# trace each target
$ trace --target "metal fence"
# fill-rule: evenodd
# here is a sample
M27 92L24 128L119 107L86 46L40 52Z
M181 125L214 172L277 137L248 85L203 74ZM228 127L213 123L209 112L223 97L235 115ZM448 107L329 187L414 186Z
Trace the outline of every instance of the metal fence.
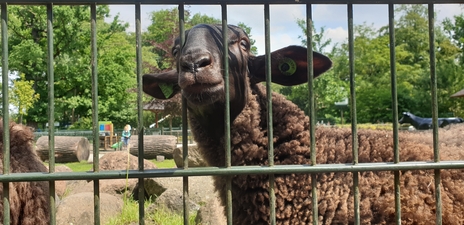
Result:
M462 0L309 0L297 0L293 1L283 0L218 0L214 1L206 0L143 0L139 1L123 0L59 0L55 2L43 0L13 0L9 1L1 0L1 24L2 66L3 84L8 83L8 4L29 4L46 5L47 9L48 56L48 66L47 71L49 94L49 124L54 124L54 99L53 24L53 5L89 5L91 10L91 54L93 109L93 139L98 140L98 95L96 15L96 4L135 4L136 37L136 47L138 96L137 100L138 108L137 132L143 134L144 130L142 122L142 106L141 21L141 4L178 4L181 32L183 32L183 21L184 4L216 4L222 6L222 22L227 25L227 5L254 4L264 5L265 19L266 49L270 46L269 4L302 4L306 5L308 33L307 37L309 45L307 49L312 49L312 4L345 4L347 8L348 38L349 50L350 94L352 129L353 164L321 165L316 165L315 156L316 151L314 135L315 121L315 110L310 111L312 165L288 165L250 166L242 167L230 165L230 146L226 146L229 163L223 168L212 167L173 169L144 170L143 157L139 157L139 169L129 171L127 177L125 171L99 171L98 141L93 142L95 151L93 155L94 172L55 172L54 147L55 127L49 127L50 164L49 173L9 173L9 133L8 126L4 125L3 173L0 177L4 190L3 201L7 204L9 196L8 188L9 182L28 181L48 181L50 185L51 219L51 224L56 224L55 199L55 180L94 180L94 207L95 211L94 224L100 224L100 203L99 179L116 179L137 178L140 183L139 196L143 195L143 179L151 177L184 177L184 204L187 209L188 189L188 176L196 176L258 174L271 174L308 173L312 174L313 222L317 225L317 201L315 176L319 173L334 172L349 172L353 173L355 214L356 224L359 224L359 192L358 187L359 173L365 171L394 171L397 222L401 217L400 209L399 170L435 170L436 224L441 224L442 218L440 184L440 170L447 169L464 169L464 161L440 161L437 122L437 89L435 61L434 12L434 4L462 3ZM389 12L391 78L393 108L397 109L396 75L395 60L394 4L428 4L429 13L430 77L432 85L434 156L433 162L399 162L398 143L398 125L394 122L394 129L395 157L393 163L358 163L358 153L355 87L354 64L353 4L388 4ZM3 94L4 124L8 124L8 88L6 84L2 88ZM139 199L139 223L144 225L144 198ZM188 139L183 137L184 165L188 165L187 152ZM10 224L8 203L4 208L3 224ZM139 135L139 156L143 155L143 135ZM228 224L232 224L231 207L226 208ZM183 122L183 136L187 137L187 123ZM184 210L184 223L188 225L188 210ZM310 87L309 97L314 103L314 94ZM398 112L394 110L393 120L398 122ZM275 224L275 212L271 210L271 221ZM275 197L271 192L271 205L274 205ZM232 200L229 193L227 203L230 207ZM309 88L313 83L312 76L309 76ZM312 54L308 50L308 60L312 61ZM184 121L186 121L186 107L183 111ZM226 129L230 129L230 123L226 122ZM271 148L269 154L274 155Z

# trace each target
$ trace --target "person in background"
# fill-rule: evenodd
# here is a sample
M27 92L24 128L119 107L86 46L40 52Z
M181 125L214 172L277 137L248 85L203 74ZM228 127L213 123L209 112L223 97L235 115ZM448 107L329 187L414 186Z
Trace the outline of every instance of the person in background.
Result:
M128 150L129 148L129 142L131 135L131 131L130 133L131 127L128 123L124 128L123 132L122 133L123 149L124 150Z

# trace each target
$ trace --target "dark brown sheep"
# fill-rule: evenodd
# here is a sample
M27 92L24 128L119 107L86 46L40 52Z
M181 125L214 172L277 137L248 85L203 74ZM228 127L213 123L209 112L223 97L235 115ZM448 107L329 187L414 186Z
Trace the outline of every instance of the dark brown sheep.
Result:
M48 182L14 182L9 184L10 198L10 224L15 225L44 225L49 224L50 209L49 208L49 189ZM32 131L28 127L10 122L9 128L10 136L10 173L44 172L48 171L36 154L32 147L33 135ZM0 148L3 148L3 121L0 119ZM3 221L3 201L0 201L0 216ZM0 169L3 173L3 153L0 162ZM3 186L0 186L0 194L3 194Z
M180 92L187 100L191 130L202 154L210 165L222 167L225 165L224 108L224 83L230 81L231 129L231 147L232 165L268 165L267 111L266 90L259 82L264 81L265 67L264 56L255 57L250 52L250 42L246 32L235 26L228 26L229 64L230 79L226 82L222 72L223 62L221 25L199 25L186 32L185 45L181 48L177 38L172 54L176 57L177 69L162 73L144 75L143 80L144 91L154 97L162 99L170 98ZM274 151L274 160L276 165L291 164L310 164L309 133L309 119L297 106L280 95L272 92ZM268 190L269 184L267 175L239 175L232 178L232 207L234 224L268 224L270 215ZM309 174L275 174L276 212L277 224L302 225L311 223L311 179ZM353 210L352 173L328 173L317 175L318 188L319 222L323 224L354 224ZM394 202L393 172L365 172L360 175L361 224L393 224L395 219ZM433 171L403 171L401 176L402 212L403 224L434 224L435 214ZM272 53L272 81L284 85L293 85L307 82L307 51L304 47L290 46ZM347 129L316 128L317 163L351 163L351 131ZM464 208L464 186L461 170L442 171L444 224L462 224ZM393 162L392 134L382 131L366 131L360 130L358 135L359 141L359 162ZM414 142L402 137L400 141L401 161L432 160L432 150L430 146ZM314 52L314 75L317 76L331 68L331 60L320 54ZM216 177L215 184L224 204L226 195L224 178Z

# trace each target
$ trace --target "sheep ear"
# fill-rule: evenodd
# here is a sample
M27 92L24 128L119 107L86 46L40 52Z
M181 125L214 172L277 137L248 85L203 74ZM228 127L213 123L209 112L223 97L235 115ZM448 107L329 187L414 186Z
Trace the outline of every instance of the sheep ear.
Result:
M163 73L153 74L146 74L142 76L143 90L144 92L153 97L159 99L167 99L171 98L181 91L178 85L178 74L176 70L172 70Z
M307 49L300 46L288 46L271 53L271 70L272 74L271 81L275 83L287 86L291 86L301 84L307 82ZM265 55L259 56L250 59L249 65L251 82L259 83L266 80L265 69ZM313 52L313 63L314 77L316 77L330 69L332 65L331 60L326 56L316 52Z

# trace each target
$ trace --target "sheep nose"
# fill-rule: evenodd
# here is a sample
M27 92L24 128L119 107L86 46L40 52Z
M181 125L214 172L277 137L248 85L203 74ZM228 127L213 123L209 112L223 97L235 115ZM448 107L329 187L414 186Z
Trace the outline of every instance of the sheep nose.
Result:
M193 72L191 73L197 72L203 68L207 67L212 64L212 58L210 53L206 52L204 53L197 53L187 54L181 57L180 62L181 60L180 66L181 64L181 70L185 72Z

